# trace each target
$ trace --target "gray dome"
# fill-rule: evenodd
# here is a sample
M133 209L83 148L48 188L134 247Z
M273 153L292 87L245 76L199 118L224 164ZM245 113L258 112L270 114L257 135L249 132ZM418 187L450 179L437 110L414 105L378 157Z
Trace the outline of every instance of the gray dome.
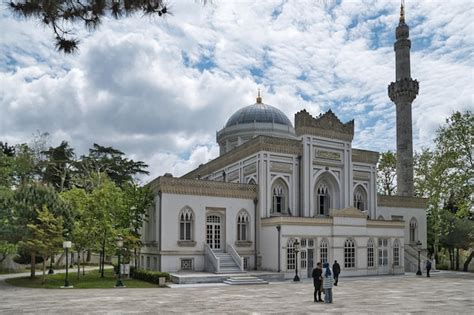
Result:
M239 110L232 115L226 123L225 128L232 126L244 124L255 123L272 123L284 125L292 128L292 123L284 113L278 109L272 106L266 104L260 103L256 103L245 107Z

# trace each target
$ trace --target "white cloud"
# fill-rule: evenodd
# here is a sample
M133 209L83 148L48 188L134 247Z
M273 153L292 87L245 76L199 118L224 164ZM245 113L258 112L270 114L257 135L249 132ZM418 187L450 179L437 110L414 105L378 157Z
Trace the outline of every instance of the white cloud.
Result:
M295 112L305 108L315 115L330 108L344 121L355 118L356 128L355 147L376 150L395 149L395 110L387 95L387 85L394 80L394 30L398 20L398 3L382 1L280 1L216 1L204 6L193 0L172 2L174 15L163 19L136 16L118 21L107 19L97 31L90 33L80 27L76 30L81 38L80 51L76 55L65 56L55 51L52 33L34 21L20 22L3 9L0 13L0 28L5 31L0 34L0 135L9 142L27 141L36 130L50 131L54 144L65 138L82 154L94 142L119 148L134 158L148 162L153 176L169 172L180 175L218 155L215 133L237 109L253 102L257 85L263 89L264 101L281 109L292 119ZM449 2L435 1L407 2L407 22L411 27L412 51L412 76L420 81L420 94L413 105L415 149L431 144L436 129L452 111L473 108L472 58L474 45L472 16L474 9L470 1Z

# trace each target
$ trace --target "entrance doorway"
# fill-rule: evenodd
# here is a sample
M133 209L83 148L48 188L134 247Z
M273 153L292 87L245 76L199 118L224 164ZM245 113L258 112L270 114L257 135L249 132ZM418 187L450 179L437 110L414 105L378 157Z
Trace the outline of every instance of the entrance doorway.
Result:
M379 273L384 274L388 273L389 271L388 260L388 252L389 254L388 247L388 239L380 239L379 237L378 244L378 259L379 263L378 269L379 267Z
M221 248L221 217L216 215L208 215L206 221L206 242L209 246L212 249L216 250L220 250Z
M308 278L311 278L312 276L312 271L314 267L314 249L310 248L308 248L307 253L307 257L308 261L307 266L307 274Z

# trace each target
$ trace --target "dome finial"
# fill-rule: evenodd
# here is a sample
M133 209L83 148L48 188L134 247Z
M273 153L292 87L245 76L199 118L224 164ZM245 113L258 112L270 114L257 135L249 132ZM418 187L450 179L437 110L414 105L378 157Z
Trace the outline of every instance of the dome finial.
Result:
M404 11L405 1L403 0L401 0L400 14L400 18L399 19L400 23L405 23L405 16Z
M261 91L259 87L258 90L256 101L259 105L260 104L262 103Z

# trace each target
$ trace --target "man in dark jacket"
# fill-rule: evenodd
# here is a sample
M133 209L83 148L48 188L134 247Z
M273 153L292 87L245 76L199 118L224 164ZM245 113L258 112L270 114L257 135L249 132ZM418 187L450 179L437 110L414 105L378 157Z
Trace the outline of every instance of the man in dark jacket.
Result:
M322 267L320 262L318 262L312 273L314 288L314 302L323 302L322 298L321 297L322 277Z
M337 286L338 282L338 277L340 273L341 269L340 270L340 266L337 261L336 259L332 267L334 275L334 285Z

